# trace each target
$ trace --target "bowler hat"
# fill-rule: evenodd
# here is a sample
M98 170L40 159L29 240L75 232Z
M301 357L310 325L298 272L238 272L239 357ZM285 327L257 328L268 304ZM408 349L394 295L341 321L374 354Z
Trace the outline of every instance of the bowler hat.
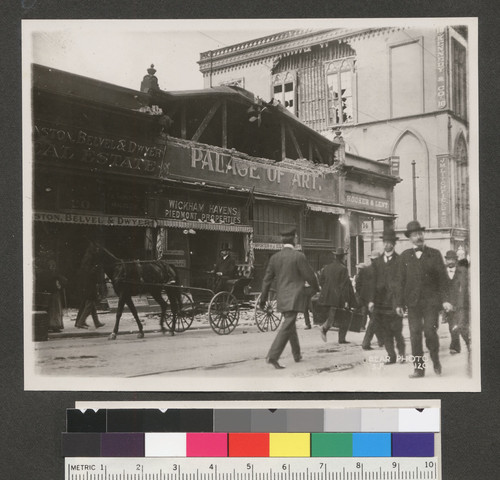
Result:
M347 255L348 252L342 247L338 247L333 250L333 254L337 256L342 256Z
M283 237L294 237L296 234L296 227L290 227L280 232L280 235Z
M446 252L445 257L447 259L453 259L457 260L458 258L457 254L454 250L450 250Z
M384 231L382 236L381 237L383 241L390 241L395 242L400 238L398 237L397 237L394 230L393 229L389 229Z
M425 231L425 227L422 227L418 221L414 220L410 221L407 225L406 230L404 233L407 238L409 238L411 234L412 233L418 231Z

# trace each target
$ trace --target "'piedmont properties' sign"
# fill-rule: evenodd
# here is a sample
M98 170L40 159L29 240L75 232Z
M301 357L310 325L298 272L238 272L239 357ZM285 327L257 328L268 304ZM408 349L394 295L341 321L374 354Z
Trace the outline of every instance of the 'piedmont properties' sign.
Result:
M192 179L202 182L207 182L235 188L255 188L256 192L266 193L294 198L334 202L338 201L338 195L337 180L333 173L297 168L290 166L246 159L240 156L235 152L196 145L180 141L169 141L161 174L162 178Z

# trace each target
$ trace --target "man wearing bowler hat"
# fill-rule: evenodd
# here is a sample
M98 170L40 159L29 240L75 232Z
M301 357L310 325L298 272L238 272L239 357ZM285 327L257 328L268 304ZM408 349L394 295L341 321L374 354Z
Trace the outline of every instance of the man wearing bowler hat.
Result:
M454 309L444 314L444 319L448 324L451 338L450 349L450 354L456 354L461 352L460 334L470 352L469 315L469 298L468 273L466 268L458 265L458 255L454 250L450 250L445 254L445 259L448 283L449 300Z
M395 251L395 245L398 238L393 229L387 229L381 237L384 243L384 251L382 255L373 261L372 266L373 270L371 287L369 291L368 308L380 330L388 356L386 364L392 364L396 362L397 358L394 346L395 341L401 363L405 361L405 342L402 333L402 318L396 312L396 295L398 287L398 255Z
M266 361L277 369L284 368L278 361L287 343L290 342L293 357L297 363L302 359L296 327L296 318L298 313L304 311L307 301L305 290L305 281L309 284L314 294L319 290L318 282L315 275L304 254L294 249L297 237L296 228L281 232L283 245L282 250L276 253L270 258L263 281L259 307L263 310L273 281L276 289L277 310L283 313L284 319L267 355Z
M226 285L226 281L230 279L234 278L235 274L236 267L236 263L230 252L231 248L228 243L223 243L221 246L220 255L215 265L214 272L216 276L214 292L217 293L224 290Z
M440 310L450 311L452 307L448 301L447 280L446 270L441 253L437 250L425 245L424 234L425 229L415 220L407 224L405 236L410 239L413 246L402 253L399 259L398 275L397 314L403 317L404 307L408 307L408 318L412 350L412 354L414 358L414 371L409 378L420 378L425 376L426 359L423 354L422 333L424 334L426 343L436 374L441 375L442 369L439 359L439 338L437 333Z
M347 252L343 247L338 247L333 251L334 257L333 261L322 269L319 280L321 291L318 303L329 307L328 317L325 323L321 326L320 331L323 341L327 342L327 332L335 323L339 324L339 344L344 344L349 343L346 339L346 335L349 328L350 320L350 316L347 311L350 307L356 307L356 301L352 285L345 262Z

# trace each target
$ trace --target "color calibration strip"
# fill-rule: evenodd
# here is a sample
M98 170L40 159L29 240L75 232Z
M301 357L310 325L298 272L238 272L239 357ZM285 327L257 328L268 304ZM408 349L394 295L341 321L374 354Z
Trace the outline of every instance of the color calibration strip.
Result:
M118 432L185 432L256 433L311 433L335 433L404 432L409 433L440 432L440 408L417 409L413 408L349 408L315 409L201 409L109 409L91 410L67 409L67 432L109 433Z
M153 432L145 433L63 433L62 448L64 457L212 457L337 457L431 457L435 456L434 433L279 433L266 433L178 432L166 433Z

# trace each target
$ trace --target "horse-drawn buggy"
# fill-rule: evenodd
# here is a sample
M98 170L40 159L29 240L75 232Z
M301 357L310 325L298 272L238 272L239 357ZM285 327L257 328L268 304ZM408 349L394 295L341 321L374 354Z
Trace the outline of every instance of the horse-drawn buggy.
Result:
M281 322L281 316L276 310L276 301L271 293L264 309L258 308L259 300L249 290L253 271L252 267L246 264L237 265L236 277L225 281L222 289L216 288L213 281L214 277L207 277L208 283L207 287L197 286L185 286L180 284L177 269L164 260L128 261L119 259L103 246L92 241L86 253L83 261L101 265L110 279L119 298L115 326L109 338L115 340L118 333L120 319L125 305L129 308L136 321L139 331L138 338L144 338L143 327L132 299L133 295L146 294L151 295L161 308L160 321L160 330L171 335L185 331L190 328L196 315L206 313L212 330L219 335L229 335L238 325L241 310L253 311L255 322L260 331L276 330Z

